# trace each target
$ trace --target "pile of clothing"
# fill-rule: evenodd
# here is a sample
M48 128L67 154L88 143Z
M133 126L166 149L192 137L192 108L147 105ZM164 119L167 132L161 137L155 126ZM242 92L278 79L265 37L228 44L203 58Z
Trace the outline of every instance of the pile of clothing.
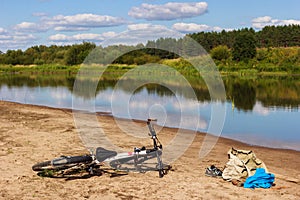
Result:
M269 173L266 166L263 161L256 157L253 151L242 150L238 150L232 147L228 152L228 160L223 171L217 168L213 164L211 167L207 168L205 174L209 176L221 177L225 180L230 181L235 185L240 186L247 188L270 188L274 184L275 178L274 174Z

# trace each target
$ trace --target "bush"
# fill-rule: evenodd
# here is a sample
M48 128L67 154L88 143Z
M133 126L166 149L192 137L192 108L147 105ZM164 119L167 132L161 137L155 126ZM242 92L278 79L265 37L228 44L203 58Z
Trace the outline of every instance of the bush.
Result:
M257 53L256 57L257 61L264 61L268 56L268 51L264 49L259 49L257 52Z
M231 54L229 48L225 45L222 45L218 46L214 48L210 51L210 54L213 59L221 61L224 60L228 60L226 59L230 58Z

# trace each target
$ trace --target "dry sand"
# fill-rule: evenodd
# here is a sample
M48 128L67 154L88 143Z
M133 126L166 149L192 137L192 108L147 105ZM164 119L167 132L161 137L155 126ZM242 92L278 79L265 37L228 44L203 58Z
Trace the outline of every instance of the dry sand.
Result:
M162 178L158 178L158 172L136 173L130 173L124 176L111 177L109 173L105 173L100 176L94 176L86 179L76 178L71 180L40 177L30 169L33 164L62 155L74 155L88 153L80 140L74 124L72 112L64 109L56 109L38 106L26 105L0 101L0 169L1 173L0 180L0 199L124 199L300 199L300 152L296 151L251 146L232 140L221 138L208 156L201 160L197 158L204 134L199 134L185 154L172 164L173 170ZM242 149L250 149L254 151L258 158L262 159L268 167L269 171L276 175L276 185L270 189L257 189L253 190L237 187L221 179L204 176L205 168L213 164L222 169L227 161L227 152L231 146ZM117 144L126 148L133 147L130 142L132 140L137 147L141 142L124 135L114 122L113 118L108 116L98 116L106 133L110 133L112 138L117 137ZM159 134L163 142L172 137L177 130L165 127Z

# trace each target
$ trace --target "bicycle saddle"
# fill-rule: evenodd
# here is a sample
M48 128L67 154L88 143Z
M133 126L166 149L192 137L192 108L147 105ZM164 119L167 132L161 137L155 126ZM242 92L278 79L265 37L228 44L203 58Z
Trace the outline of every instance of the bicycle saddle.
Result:
M96 158L99 162L103 162L106 159L117 155L117 152L115 151L108 150L101 147L98 147L96 150Z

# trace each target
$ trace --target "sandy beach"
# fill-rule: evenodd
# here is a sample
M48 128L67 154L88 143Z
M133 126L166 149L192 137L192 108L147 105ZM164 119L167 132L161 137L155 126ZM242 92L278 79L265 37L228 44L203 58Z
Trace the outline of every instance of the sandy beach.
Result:
M47 178L38 176L31 168L33 164L64 155L78 155L88 153L81 140L75 127L72 111L65 109L58 109L0 101L0 168L1 172L0 181L0 199L131 199L254 199L300 199L300 152L298 151L251 146L234 140L219 138L218 142L210 153L202 161L197 157L204 135L199 133L187 151L177 160L172 165L172 169L164 178L159 178L157 172L137 173L130 173L126 175L113 177L108 173L104 173L100 176L94 176L86 179L80 178L69 180L61 178ZM269 189L247 189L235 186L231 183L219 178L205 177L205 168L213 164L222 170L227 161L227 151L232 147L240 149L253 150L258 158L264 161L270 172L275 174L275 186ZM125 136L118 127L111 116L98 116L105 132L110 134L118 146L129 148L142 145L142 141ZM159 134L163 143L168 141L177 130L170 128L163 128Z

